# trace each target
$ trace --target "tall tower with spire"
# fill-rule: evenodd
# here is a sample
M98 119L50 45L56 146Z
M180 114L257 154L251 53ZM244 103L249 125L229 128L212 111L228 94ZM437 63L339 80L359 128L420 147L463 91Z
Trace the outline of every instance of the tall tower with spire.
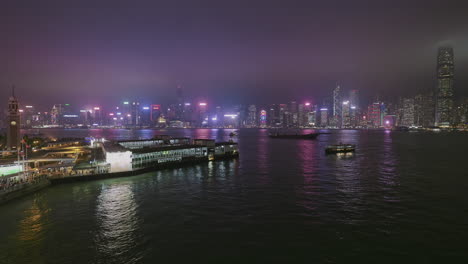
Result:
M15 88L13 85L12 89L12 93L9 98L8 105L8 114L7 121L8 119L7 138L7 145L6 145L8 150L14 150L19 149L20 143L20 121L19 106L18 101L15 95Z

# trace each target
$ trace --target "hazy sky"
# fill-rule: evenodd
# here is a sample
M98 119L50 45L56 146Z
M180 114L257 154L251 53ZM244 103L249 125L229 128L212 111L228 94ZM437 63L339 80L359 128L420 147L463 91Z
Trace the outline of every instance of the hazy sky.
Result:
M104 102L116 102L124 98L138 98L158 103L174 99L177 81L183 82L185 96L204 97L211 101L251 103L282 102L294 99L308 98L317 100L331 91L338 80L345 89L360 89L363 94L371 95L375 93L398 95L434 88L436 54L438 45L450 44L455 50L457 94L467 93L468 74L468 12L463 1L221 1L134 1L36 1L15 0L2 3L0 11L0 90L3 105L12 83L16 84L18 95L23 102L40 104L67 103L82 104Z

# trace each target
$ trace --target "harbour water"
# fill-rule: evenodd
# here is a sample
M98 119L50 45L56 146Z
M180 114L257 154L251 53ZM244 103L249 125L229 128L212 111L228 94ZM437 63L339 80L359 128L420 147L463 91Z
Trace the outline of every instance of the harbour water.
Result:
M261 262L310 263L459 263L468 261L468 180L468 133L399 132L344 130L326 131L332 133L320 135L317 140L281 140L269 138L267 129L241 129L235 139L239 144L240 157L236 160L221 161L175 169L158 171L132 177L57 185L0 206L0 263L257 263ZM45 136L66 137L92 136L113 139L148 138L156 134L228 140L231 130L204 129L144 130L50 130L40 130ZM325 146L339 142L356 144L356 153L349 155L325 155Z

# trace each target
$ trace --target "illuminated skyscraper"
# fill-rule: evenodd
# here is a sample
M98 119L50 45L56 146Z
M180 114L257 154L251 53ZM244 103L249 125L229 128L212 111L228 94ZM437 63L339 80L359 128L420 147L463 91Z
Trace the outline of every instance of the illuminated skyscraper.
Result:
M403 98L400 104L399 117L399 126L403 126L408 127L415 125L415 102L413 98Z
M280 104L279 107L279 121L280 123L283 127L287 127L287 116L288 108L286 104Z
M261 124L259 124L262 128L266 127L267 123L267 111L265 110L261 110L260 112L259 123Z
M452 48L448 47L442 47L438 49L437 72L437 84L436 101L435 126L450 126L452 122L453 117L452 116L454 100L453 101L454 91L454 53Z
M6 146L8 150L18 149L20 145L20 121L19 106L18 101L14 93L14 86L12 89L12 94L9 99L8 104L8 117L7 142Z
M383 121L382 112L383 104L380 102L374 102L373 104L369 105L368 110L368 119L367 117L368 125L371 127L378 128L382 126Z
M347 128L351 127L351 117L350 113L351 109L350 101L344 101L342 104L342 115L341 113L342 121L342 127Z
M102 125L102 108L97 106L93 108L93 125Z
M177 101L175 106L173 107L172 107L175 111L175 119L180 120L184 120L184 100L182 86L181 84L178 84L176 91Z
M350 104L358 109L360 108L359 95L359 91L360 90L354 89L350 91L349 96L349 100Z
M21 113L21 123L22 127L24 127L28 128L32 126L34 122L34 115L38 113L35 110L34 106L30 105L25 105L23 111L25 112Z
M320 109L320 123L322 127L324 127L328 126L328 109L323 107L323 108Z
M139 126L140 124L140 103L138 102L132 102L131 109L130 118L131 116L131 125L135 126Z
M157 123L159 116L160 118L161 112L161 105L156 104L152 104L150 107L151 110L150 115L150 119L153 124L156 123Z
M337 84L337 85L333 91L333 113L332 122L335 127L341 127L342 125L342 101L341 90L340 85Z
M51 124L54 125L59 125L61 120L62 110L62 105L60 104L54 104L52 109L51 110Z
M276 104L272 104L270 107L268 114L268 122L270 126L274 127L280 124L279 117L279 106Z
M245 124L249 127L256 127L257 125L257 109L255 105L251 105L248 107L247 124Z

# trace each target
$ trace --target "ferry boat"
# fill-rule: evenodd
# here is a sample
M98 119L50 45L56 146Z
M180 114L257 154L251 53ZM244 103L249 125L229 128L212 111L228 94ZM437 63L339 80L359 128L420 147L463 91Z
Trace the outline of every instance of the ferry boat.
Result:
M353 152L355 151L355 145L351 144L344 144L340 143L340 144L328 146L325 150L326 154L344 153Z
M317 133L311 133L307 134L269 134L270 139L271 138L284 139L315 139L321 134Z

